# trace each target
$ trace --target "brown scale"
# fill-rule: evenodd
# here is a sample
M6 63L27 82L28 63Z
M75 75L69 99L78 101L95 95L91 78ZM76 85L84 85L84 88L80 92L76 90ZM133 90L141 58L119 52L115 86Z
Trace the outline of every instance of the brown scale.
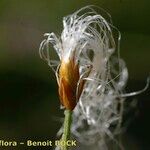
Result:
M75 64L75 59L73 58L74 59L69 59L69 61L61 61L61 64L59 70L59 80L58 78L59 86L59 94L61 103L66 109L73 110L75 107L78 101L83 90L84 84L85 84L85 80L81 80L80 84L78 86L78 92L77 89L77 85L80 78L79 71L79 66L76 62ZM88 72L88 74L87 77L89 74Z

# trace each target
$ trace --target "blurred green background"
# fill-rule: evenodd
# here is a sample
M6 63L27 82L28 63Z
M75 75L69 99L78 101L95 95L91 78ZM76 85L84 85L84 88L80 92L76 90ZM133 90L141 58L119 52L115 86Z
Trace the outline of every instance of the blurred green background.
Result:
M46 32L53 32L60 34L62 27L62 18L67 15L82 7L90 4L99 6L103 8L111 14L114 25L122 32L121 49L121 56L126 62L129 72L129 80L127 88L127 91L135 91L143 88L147 77L150 71L150 0L68 0L0 0L0 139L8 139L12 140L25 141L26 139L39 140L49 139L54 140L57 132L61 125L61 121L60 117L63 117L63 111L59 109L59 103L57 91L57 86L54 74L45 62L40 59L38 51L40 42L43 40L43 34ZM150 110L150 106L149 89L146 92L136 97L138 101L137 107L134 111L133 120L130 124L124 139L127 150L150 150L149 140L150 130L149 116ZM22 145L13 149L24 149ZM0 150L5 148L0 147Z

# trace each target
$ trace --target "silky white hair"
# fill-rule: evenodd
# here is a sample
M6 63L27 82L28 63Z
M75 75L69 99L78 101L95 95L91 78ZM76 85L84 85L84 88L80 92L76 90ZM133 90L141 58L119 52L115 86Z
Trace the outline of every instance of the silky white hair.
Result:
M131 95L129 94L123 94L124 88L126 84L128 77L128 73L127 68L124 62L119 55L119 48L121 35L119 31L113 26L111 21L107 20L101 15L95 11L93 6L86 6L68 16L63 18L63 30L59 38L53 33L46 33L45 35L47 38L41 43L40 48L40 56L46 60L50 66L55 71L57 79L59 78L58 71L61 60L67 61L74 55L75 59L75 63L79 64L80 77L77 88L77 93L81 81L85 80L85 84L81 95L75 108L73 112L73 121L71 129L72 133L77 140L81 143L91 145L95 145L95 149L99 149L106 150L107 148L106 143L107 139L113 139L115 142L114 135L119 133L122 120L123 113L123 109L124 97ZM53 46L60 60L52 60L50 56L49 47L49 43L53 44ZM100 9L103 13L107 14L104 10ZM118 52L115 55L115 49ZM118 33L117 37L115 33Z

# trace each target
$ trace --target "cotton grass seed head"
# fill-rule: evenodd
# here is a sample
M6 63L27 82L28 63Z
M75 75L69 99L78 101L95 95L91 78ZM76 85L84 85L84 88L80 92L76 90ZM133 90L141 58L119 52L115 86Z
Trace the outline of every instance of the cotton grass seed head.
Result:
M122 92L127 80L128 76L128 72L124 62L117 56L112 55L118 47L120 40L120 34L118 30L108 21L102 16L95 11L90 5L79 10L68 16L63 18L63 30L60 37L58 37L53 33L45 33L46 39L40 44L40 56L47 61L49 66L55 71L59 89L59 94L61 103L64 107L68 109L73 110L73 117L72 132L77 139L82 142L86 144L92 144L97 143L98 146L104 146L103 150L106 149L105 144L105 138L108 137L113 138L114 134L118 132L119 126L122 118L123 104L124 99L121 96ZM52 60L51 56L51 52L49 49L49 44L52 44L60 60ZM114 31L118 33L118 38L114 37Z

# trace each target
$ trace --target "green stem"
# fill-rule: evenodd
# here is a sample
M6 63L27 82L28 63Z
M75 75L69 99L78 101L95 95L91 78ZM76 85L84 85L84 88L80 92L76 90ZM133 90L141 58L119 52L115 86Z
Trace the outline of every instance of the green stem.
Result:
M62 137L62 140L66 142L70 139L70 131L72 120L72 112L73 111L69 110L66 109L64 113L65 115L64 125L64 129ZM62 147L61 150L68 150L68 148L66 144L64 144L66 145Z

